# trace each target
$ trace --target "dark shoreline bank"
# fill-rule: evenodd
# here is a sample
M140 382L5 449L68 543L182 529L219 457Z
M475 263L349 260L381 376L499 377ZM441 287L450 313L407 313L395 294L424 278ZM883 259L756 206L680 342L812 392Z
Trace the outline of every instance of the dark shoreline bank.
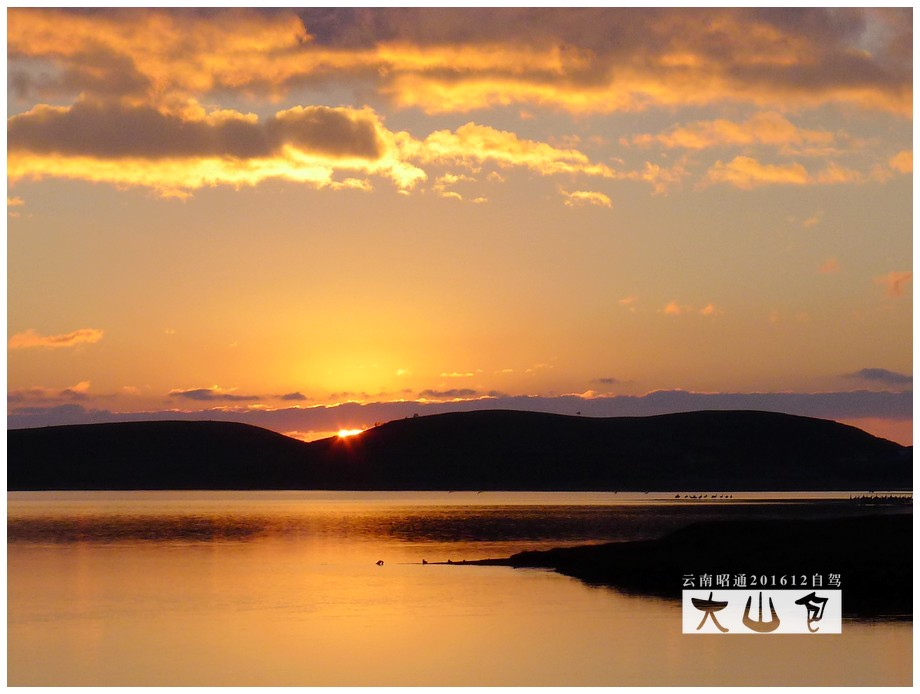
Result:
M692 525L654 540L612 543L522 552L507 558L452 562L461 565L497 565L518 568L548 568L593 585L614 587L624 592L680 600L684 574L752 574L778 577L836 573L841 575L844 618L912 620L912 512L815 520L747 520L706 522Z

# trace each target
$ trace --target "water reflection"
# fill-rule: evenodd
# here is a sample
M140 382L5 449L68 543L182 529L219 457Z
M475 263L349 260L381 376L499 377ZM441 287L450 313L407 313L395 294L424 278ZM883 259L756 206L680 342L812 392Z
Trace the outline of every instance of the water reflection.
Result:
M316 499L306 492L303 496L255 494L243 501L232 496L223 497L212 493L140 495L135 499L114 493L71 493L51 496L59 503L49 503L49 496L11 494L8 506L7 535L9 543L130 542L243 542L261 538L298 540L308 538L388 539L409 543L431 543L548 542L571 543L651 539L694 522L740 518L810 518L880 512L878 508L860 507L838 499L811 502L758 500L725 504L682 504L636 495L610 504L584 503L584 497L595 498L599 495L561 495L568 503L536 503L527 495L504 494L506 503L496 503L496 496L484 497L484 503L464 504L443 495L414 495L420 503L409 504L398 495L352 499L346 496Z
M547 497L493 497L478 505L446 495L442 504L430 495L351 498L346 495L141 493L8 496L8 684L15 686L323 686L764 685L908 684L911 680L910 624L847 625L841 637L688 637L681 634L680 610L674 604L595 588L553 572L484 566L421 566L421 561L503 556L527 548L654 535L681 524L733 514L840 514L835 504L714 507L599 503L596 496Z

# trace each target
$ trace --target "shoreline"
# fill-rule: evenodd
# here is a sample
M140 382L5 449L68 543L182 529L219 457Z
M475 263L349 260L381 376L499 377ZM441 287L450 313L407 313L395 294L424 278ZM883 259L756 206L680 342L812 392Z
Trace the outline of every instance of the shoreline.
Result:
M912 512L826 519L737 520L696 523L653 540L606 543L517 553L507 558L443 562L453 565L484 565L550 569L592 585L613 587L623 592L680 601L683 575L715 574L802 575L840 573L844 618L912 620Z

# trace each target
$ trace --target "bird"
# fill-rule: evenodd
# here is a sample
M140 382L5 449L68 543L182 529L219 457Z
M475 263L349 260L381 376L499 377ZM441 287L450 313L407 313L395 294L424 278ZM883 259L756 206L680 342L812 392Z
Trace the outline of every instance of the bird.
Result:
M378 560L376 563L377 566L381 566L384 565L384 561L382 560Z

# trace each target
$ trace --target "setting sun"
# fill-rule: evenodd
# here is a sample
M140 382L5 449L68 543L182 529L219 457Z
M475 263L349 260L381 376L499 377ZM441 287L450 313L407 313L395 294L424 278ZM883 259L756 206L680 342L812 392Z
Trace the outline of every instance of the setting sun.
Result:
M354 436L363 433L364 429L340 429L337 433L338 438L346 438Z

